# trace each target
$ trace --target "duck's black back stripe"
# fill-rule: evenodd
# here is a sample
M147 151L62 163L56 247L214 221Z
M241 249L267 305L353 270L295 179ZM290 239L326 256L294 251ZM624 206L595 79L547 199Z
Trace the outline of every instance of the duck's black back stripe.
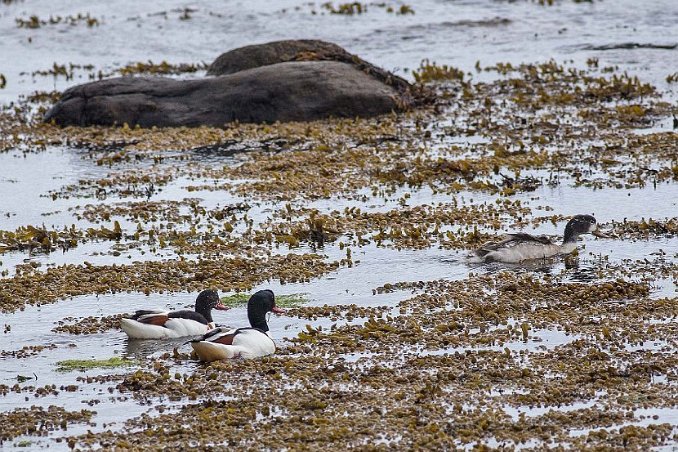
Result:
M165 312L154 310L137 310L131 318L133 320L138 320L141 316L148 315L159 315L164 313Z
M186 310L179 311L174 311L169 313L168 316L170 318L177 318L184 319L193 320L206 325L209 323L205 317L201 314L194 311Z
M236 334L243 331L249 330L253 330L266 334L266 331L263 330L259 328L253 327L244 327L236 329L235 334Z

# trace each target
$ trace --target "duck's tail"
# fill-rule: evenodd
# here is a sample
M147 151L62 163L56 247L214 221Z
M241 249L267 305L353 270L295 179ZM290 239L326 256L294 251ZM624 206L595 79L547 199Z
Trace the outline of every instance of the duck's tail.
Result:
M123 318L120 321L120 328L132 339L154 339L160 337L157 331L154 331L160 327L158 327L141 323L133 319Z
M128 335L130 339L160 339L175 338L181 336L174 330L158 325L140 322L129 318L120 318L120 328Z
M238 357L240 354L238 347L231 345L227 345L206 341L194 341L190 344L200 360L208 362L220 360L231 359Z

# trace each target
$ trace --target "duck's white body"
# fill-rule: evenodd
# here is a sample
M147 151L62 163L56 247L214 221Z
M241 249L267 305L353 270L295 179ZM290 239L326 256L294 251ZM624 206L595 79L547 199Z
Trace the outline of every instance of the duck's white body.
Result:
M559 255L570 254L576 249L576 242L578 237L583 234L591 234L601 237L608 237L597 230L597 220L591 215L582 214L573 216L568 222L565 228L562 243L557 243L547 237L521 233L508 234L505 239L500 242L493 242L487 243L475 251L471 257L471 262L495 262L516 263L528 260L543 259L548 259Z
M275 344L271 337L266 332L253 328L226 329L222 328L216 328L205 335L202 340L190 342L193 348L200 360L209 362L219 360L238 358L250 359L273 354L276 349Z
M169 318L170 311L155 310L151 313L139 317L139 320L125 318L121 319L120 325L124 332L132 339L157 339L174 338L203 335L215 326L213 323L205 324L195 320L183 318ZM148 323L149 320L154 323Z
M577 246L573 243L558 244L526 243L520 243L512 246L502 247L496 250L489 251L486 255L482 257L479 261L490 262L518 263L526 260L547 259L562 255L571 253Z
M475 252L470 258L472 262L493 262L516 263L522 262L528 260L543 259L547 259L573 252L576 247L576 242L570 241L560 244L552 242L549 238L542 236L534 236L527 234L519 233L521 234L509 234L503 241L496 243L490 243L486 244Z

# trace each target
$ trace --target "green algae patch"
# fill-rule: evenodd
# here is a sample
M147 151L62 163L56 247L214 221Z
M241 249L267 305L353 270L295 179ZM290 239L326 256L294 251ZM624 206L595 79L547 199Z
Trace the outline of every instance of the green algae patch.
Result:
M275 299L276 306L286 308L293 308L308 303L310 300L306 294L300 293L295 294L277 295L276 294ZM221 297L222 304L231 307L239 307L245 305L251 296L245 293L237 293L227 296Z
M112 358L100 360L69 360L59 361L57 364L57 370L67 372L77 370L85 370L97 368L108 368L127 367L133 365L134 361L117 357L112 357Z

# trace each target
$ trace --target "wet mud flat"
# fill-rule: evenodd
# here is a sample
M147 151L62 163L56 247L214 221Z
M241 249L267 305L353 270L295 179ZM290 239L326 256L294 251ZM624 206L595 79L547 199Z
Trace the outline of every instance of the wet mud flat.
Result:
M3 329L0 380L0 439L2 447L123 448L183 447L300 449L513 448L672 448L678 443L677 388L678 171L675 96L663 78L637 76L593 58L586 61L526 60L457 68L424 60L412 78L436 94L431 107L370 119L260 125L235 124L221 128L60 128L39 122L39 116L55 99L47 94L28 96L0 113L1 142L2 192L30 191L2 201L0 240L0 325ZM287 315L269 320L278 348L275 356L253 360L198 364L183 341L129 341L117 326L120 314L146 307L183 308L192 304L196 293L210 286L225 295L270 288L280 295L303 294ZM574 256L519 265L473 264L465 259L470 250L511 230L561 235L568 215L594 214L610 239L583 238ZM238 327L246 321L245 309L238 305L214 319Z

